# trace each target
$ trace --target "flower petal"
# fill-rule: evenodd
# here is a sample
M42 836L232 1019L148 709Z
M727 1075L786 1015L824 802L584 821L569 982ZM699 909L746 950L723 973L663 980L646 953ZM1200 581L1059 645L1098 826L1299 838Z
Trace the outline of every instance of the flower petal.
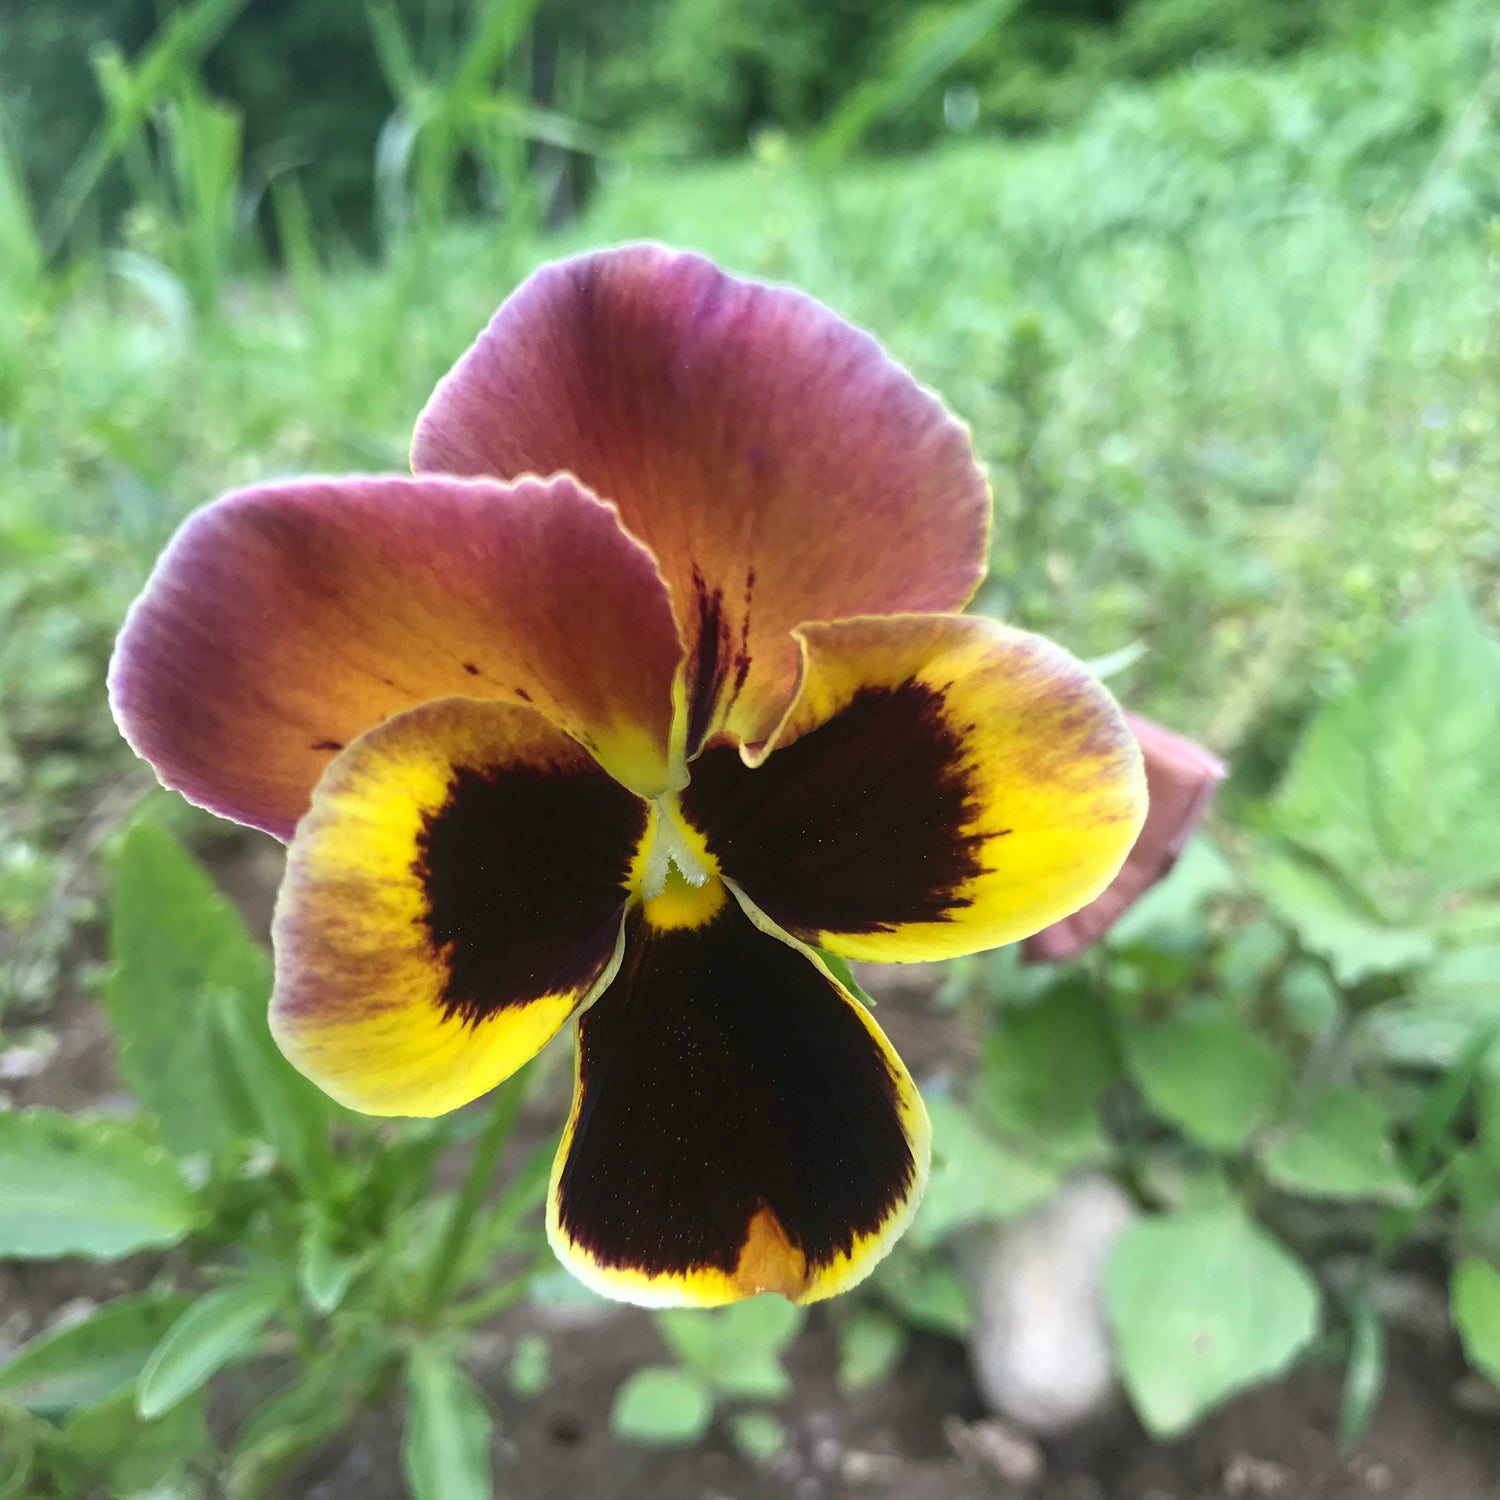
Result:
M1146 810L1140 753L1111 697L1074 658L1042 638L977 618L926 616L845 621L801 628L805 664L798 696L768 747L745 760L729 746L712 747L696 763L680 805L721 868L770 919L803 940L849 958L878 961L934 960L977 951L1026 936L1092 899L1115 876Z
M697 925L651 926L638 912L630 918L625 957L616 980L578 1020L574 1106L554 1168L548 1215L549 1236L560 1258L582 1280L608 1296L649 1305L713 1305L772 1290L804 1303L841 1292L867 1275L911 1219L925 1181L930 1145L925 1109L904 1067L871 1017L806 949L751 921L732 899Z
M1207 749L1140 716L1126 714L1126 722L1142 748L1149 801L1145 823L1119 874L1106 890L1089 905L1027 939L1023 953L1027 962L1058 962L1099 940L1130 906L1170 872L1208 808L1227 767Z
M387 477L302 481L243 490L195 513L173 539L123 628L109 676L112 704L125 736L168 785L216 812L288 839L330 757L383 718L450 694L527 702L584 743L619 779L649 795L665 788L673 677L682 654L663 583L650 555L621 529L614 510L565 477L516 484Z
M670 585L688 656L688 754L722 725L752 744L771 730L795 687L798 653L788 632L803 620L962 607L983 575L990 508L988 487L963 426L884 353L876 341L801 292L731 278L701 256L637 244L554 263L537 272L509 300L437 390L418 422L411 457L416 470L505 477L564 468L619 506L624 524L652 548Z
M294 838L273 929L278 970L270 1023L282 1049L298 1068L341 1103L371 1114L433 1115L453 1109L491 1088L535 1054L613 970L618 958L629 866L647 824L647 805L614 781L572 740L523 707L449 698L397 716L365 734L331 763Z

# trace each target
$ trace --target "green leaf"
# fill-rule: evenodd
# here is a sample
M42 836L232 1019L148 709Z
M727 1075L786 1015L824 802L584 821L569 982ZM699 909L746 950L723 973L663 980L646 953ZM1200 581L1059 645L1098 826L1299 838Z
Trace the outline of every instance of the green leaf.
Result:
M1124 1231L1110 1255L1105 1277L1106 1308L1116 1339L1123 1380L1145 1425L1156 1438L1174 1438L1233 1393L1283 1372L1317 1332L1319 1299L1315 1283L1303 1267L1236 1207L1189 1211L1135 1222Z
M1500 1270L1478 1257L1468 1257L1458 1265L1450 1280L1450 1299L1452 1316L1469 1363L1496 1385L1500 1387Z
M1339 1449L1346 1455L1353 1454L1362 1441L1377 1407L1384 1387L1386 1364L1386 1342L1384 1328L1377 1311L1368 1295L1361 1295L1352 1310L1351 1343L1349 1358L1345 1372L1338 1428Z
M1131 1026L1124 1033L1126 1068L1153 1109L1195 1139L1219 1151L1238 1148L1276 1112L1287 1084L1285 1063L1267 1043L1228 1016L1205 1014L1176 1017L1157 1023Z
M176 1244L193 1228L199 1217L194 1197L172 1158L120 1123L38 1109L0 1115L0 1257L45 1258L75 1254L110 1260L141 1249Z
M981 1132L969 1112L952 1099L939 1096L927 1101L933 1136L933 1155L928 1184L910 1233L911 1243L919 1248L931 1248L961 1227L980 1222L992 1222L1015 1216L1051 1196L1060 1178L1056 1169L1000 1146Z
M875 1009L875 1002L865 989L859 983L848 961L840 956L818 947L815 951L837 981L866 1008Z
M705 1380L742 1395L777 1395L787 1383L774 1354L794 1338L805 1320L806 1310L773 1293L738 1302L723 1309L661 1309L656 1316L658 1328L679 1358Z
M492 1417L482 1392L448 1354L425 1344L414 1349L406 1365L410 1404L402 1445L403 1468L415 1500L488 1500L493 1494L490 1448Z
M1434 934L1423 928L1396 926L1381 921L1359 894L1336 878L1301 859L1282 854L1260 854L1250 866L1250 881L1265 901L1296 932L1305 948L1327 960L1341 984L1355 985L1372 976L1405 971L1429 960L1437 949Z
M331 1245L332 1228L322 1217L314 1217L306 1224L299 1247L298 1278L302 1291L308 1302L317 1312L326 1316L338 1307L361 1263L359 1258L337 1252Z
M1500 801L1492 793L1500 778L1500 646L1486 633L1463 593L1455 587L1395 635L1346 692L1325 704L1303 736L1273 806L1277 825L1294 842L1324 859L1373 900L1392 922L1421 921L1443 896L1500 881Z
M616 1392L609 1423L615 1435L632 1441L660 1445L679 1445L694 1442L706 1432L713 1410L713 1398L706 1384L688 1371L668 1366L652 1366L636 1371Z
M530 1399L542 1393L551 1381L550 1351L546 1340L537 1334L524 1335L516 1341L509 1364L508 1383L512 1393L523 1399Z
M1036 1004L998 1009L985 1041L981 1069L975 1092L975 1104L1001 1138L1022 1137L1032 1157L1064 1168L1101 1159L1108 1150L1098 1114L1099 1098L1118 1075L1119 1066L1107 1016L1096 994L1080 979L1056 986Z
M715 1315L720 1324L724 1345L731 1350L752 1349L773 1352L782 1349L798 1335L806 1319L806 1309L776 1294L765 1294L733 1303Z
M260 1496L304 1454L332 1437L351 1420L383 1372L390 1353L383 1330L362 1327L353 1337L347 1336L327 1353L317 1357L252 1413L237 1433L232 1450L230 1495Z
M785 1426L773 1415L766 1412L751 1411L735 1414L730 1423L730 1433L735 1446L753 1463L764 1464L782 1450L786 1441Z
M839 1359L837 1381L840 1391L849 1394L873 1385L884 1379L895 1367L906 1347L907 1337L901 1324L873 1308L861 1307L839 1327Z
M156 1418L205 1384L216 1371L253 1351L258 1333L276 1309L281 1289L258 1281L226 1285L200 1298L175 1322L154 1351L140 1377L136 1396L138 1413L147 1420Z
M285 1062L271 1039L266 1018L272 983L271 960L199 864L164 830L144 819L131 826L120 841L112 862L110 955L112 967L104 998L119 1040L121 1068L134 1093L160 1122L164 1141L179 1155L201 1153L243 1135L268 1140L291 1165L304 1167L322 1141L334 1106ZM222 1055L226 1046L239 1052L226 1071Z
M81 1321L42 1334L23 1347L0 1372L0 1398L35 1411L54 1415L101 1402L133 1383L165 1331L188 1304L188 1297L175 1293L147 1292L114 1299Z
M773 1351L742 1347L725 1359L712 1374L711 1383L719 1393L735 1398L777 1400L790 1393L793 1384Z
M1303 1098L1290 1124L1262 1143L1259 1153L1263 1170L1274 1184L1293 1193L1328 1199L1368 1199L1399 1203L1410 1196L1411 1186L1399 1164L1390 1132L1390 1119L1376 1098L1360 1091L1328 1089Z
M77 1461L92 1481L108 1479L108 1493L136 1500L187 1500L198 1491L185 1485L189 1469L208 1460L213 1448L206 1420L206 1402L201 1392L177 1405L171 1412L151 1422L139 1418L131 1392L125 1389L104 1403L75 1411L63 1424L62 1435L69 1458ZM78 1493L97 1493L95 1486L79 1487Z
M117 1038L121 1071L133 1092L160 1122L164 1141L182 1156L210 1150L240 1131L245 1122L226 1118L224 1098L205 1062L207 1035L204 1007L207 996L224 991L268 1003L272 980L270 957L255 942L204 871L162 828L139 820L121 837L111 862L110 972L103 995Z
M891 1256L875 1272L876 1289L911 1326L959 1338L965 1337L972 1323L973 1313L969 1291L953 1266L944 1260L907 1253Z

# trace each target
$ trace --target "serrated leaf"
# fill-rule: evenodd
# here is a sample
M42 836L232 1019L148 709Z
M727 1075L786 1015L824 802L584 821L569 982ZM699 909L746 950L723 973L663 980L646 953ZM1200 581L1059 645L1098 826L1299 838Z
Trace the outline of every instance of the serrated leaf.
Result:
M1302 1098L1292 1122L1262 1143L1259 1155L1265 1175L1280 1188L1302 1195L1330 1199L1367 1199L1398 1203L1409 1197L1412 1187L1398 1163L1387 1114L1376 1099L1359 1091L1328 1089Z
M141 1249L176 1244L193 1228L199 1216L194 1197L172 1158L118 1122L70 1116L44 1108L0 1115L0 1257L37 1258L77 1254L110 1260Z
M1285 1063L1266 1042L1226 1015L1200 1014L1130 1027L1124 1033L1126 1069L1154 1110L1196 1140L1219 1150L1239 1148L1274 1115L1288 1084Z
M0 1398L34 1411L54 1415L102 1402L133 1383L166 1330L189 1304L188 1296L176 1293L148 1292L113 1299L81 1321L42 1334L21 1348L0 1371Z
M637 1371L616 1391L610 1418L611 1430L619 1437L642 1443L669 1446L694 1442L706 1432L713 1410L713 1398L706 1384L688 1371L668 1366L650 1366Z
M1462 592L1454 587L1394 636L1345 692L1326 704L1303 735L1273 806L1276 823L1287 836L1332 864L1395 922L1421 921L1444 895L1500 881L1500 802L1492 793L1500 779L1500 646L1486 633Z
M1500 1387L1500 1270L1475 1256L1461 1261L1451 1277L1450 1300L1453 1320L1469 1363Z
M403 1467L415 1500L490 1500L494 1493L490 1458L491 1414L482 1392L452 1358L431 1346L418 1346L408 1360L407 1375L410 1404L402 1446Z
M872 1308L860 1308L838 1328L839 1358L837 1382L841 1392L851 1393L878 1383L892 1371L905 1349L907 1341L906 1333L900 1323Z
M173 1324L150 1357L137 1385L137 1412L147 1421L158 1417L205 1384L221 1368L252 1353L258 1333L273 1313L280 1298L280 1289L257 1281L227 1285L201 1297Z
M1140 1221L1126 1228L1111 1253L1105 1276L1106 1308L1114 1332L1123 1381L1144 1424L1157 1438L1175 1437L1233 1393L1283 1372L1317 1332L1319 1299L1316 1285L1303 1267L1236 1207L1182 1212Z
M1395 926L1381 921L1356 892L1306 861L1284 854L1261 854L1250 866L1250 881L1264 900L1296 933L1306 949L1327 960L1340 984L1355 985L1374 975L1403 972L1427 962L1436 951L1436 938L1427 928Z

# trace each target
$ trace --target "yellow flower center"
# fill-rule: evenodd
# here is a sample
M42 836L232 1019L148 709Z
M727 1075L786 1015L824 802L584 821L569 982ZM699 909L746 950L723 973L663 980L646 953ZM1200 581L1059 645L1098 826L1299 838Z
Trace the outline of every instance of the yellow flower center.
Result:
M683 821L675 796L667 795L654 801L646 832L635 858L630 877L631 889L641 896L645 918L652 927L664 929L702 926L716 915L728 897L717 866L700 835Z

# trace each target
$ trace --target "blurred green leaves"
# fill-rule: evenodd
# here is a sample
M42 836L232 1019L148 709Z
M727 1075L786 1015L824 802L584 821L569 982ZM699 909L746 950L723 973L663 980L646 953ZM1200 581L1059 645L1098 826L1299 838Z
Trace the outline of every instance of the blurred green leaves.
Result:
M1319 1297L1313 1278L1280 1245L1233 1206L1213 1211L1191 1211L1138 1222L1126 1229L1111 1258L1106 1275L1107 1308L1117 1341L1123 1377L1147 1429L1160 1438L1175 1437L1236 1391L1285 1370L1317 1332Z
M116 1122L36 1109L0 1114L0 1257L27 1259L75 1255L113 1260L141 1249L177 1244L200 1222L200 1209L189 1185L170 1156L131 1127Z

